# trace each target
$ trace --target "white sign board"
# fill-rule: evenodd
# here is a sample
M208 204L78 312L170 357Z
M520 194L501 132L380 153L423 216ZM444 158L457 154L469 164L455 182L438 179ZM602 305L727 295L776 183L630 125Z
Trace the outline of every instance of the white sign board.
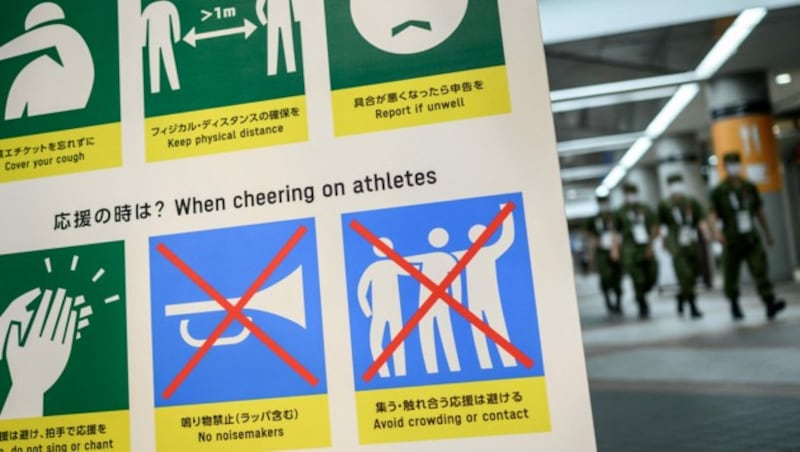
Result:
M23 0L6 7L0 29L0 185L4 233L0 239L0 403L0 451L333 449L562 450L594 450L594 439L536 3L504 0L377 1L373 0L154 0L107 2Z

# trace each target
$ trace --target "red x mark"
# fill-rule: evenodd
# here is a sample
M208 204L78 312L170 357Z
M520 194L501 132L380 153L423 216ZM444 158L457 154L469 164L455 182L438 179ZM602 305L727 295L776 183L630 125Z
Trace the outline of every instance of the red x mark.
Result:
M411 332L424 317L437 301L441 300L445 302L460 315L516 359L527 368L532 368L533 360L466 308L448 293L447 289L500 226L515 207L513 203L508 202L467 251L438 285L384 243L376 236L354 219L351 223L351 227L364 238L431 291L430 295L368 369L362 377L366 382L370 381L396 350L407 338Z
M170 398L223 333L235 319L245 327L267 347L311 385L315 386L319 380L307 369L242 313L245 306L269 277L301 239L307 230L304 226L300 226L272 260L263 270L240 299L236 305L231 304L227 299L193 270L163 243L158 244L156 248L160 253L227 311L227 315L220 323L165 390L162 395L166 399Z

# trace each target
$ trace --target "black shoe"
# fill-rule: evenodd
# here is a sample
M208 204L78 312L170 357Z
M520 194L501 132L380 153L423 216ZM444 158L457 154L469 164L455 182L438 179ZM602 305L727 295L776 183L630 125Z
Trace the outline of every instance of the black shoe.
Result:
M696 300L694 296L692 296L688 298L688 303L690 307L691 318L694 319L699 319L703 317L703 315L701 311L697 308L696 304Z
M734 298L735 299L730 299L731 307L731 312L733 319L733 320L738 321L744 319L744 316L739 304L738 299Z
M783 299L779 299L773 301L767 305L767 318L770 320L774 319L777 314L781 311L786 308L786 303Z
M682 317L684 312L684 304L686 300L685 299L682 295L683 294L679 294L676 296L677 304L677 312L679 317Z
M650 316L648 303L647 303L646 299L642 299L640 300L636 300L638 301L639 309L639 318L642 319L648 319Z
M621 293L617 292L615 292L614 313L618 315L623 315L623 310L621 302Z
M604 290L603 295L605 304L607 312L608 315L612 315L615 314L615 307L612 302L611 298L608 292Z

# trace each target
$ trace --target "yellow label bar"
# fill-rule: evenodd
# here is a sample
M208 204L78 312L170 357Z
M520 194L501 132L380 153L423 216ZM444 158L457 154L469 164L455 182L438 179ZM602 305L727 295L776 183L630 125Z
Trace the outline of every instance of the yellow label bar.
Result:
M120 166L122 162L121 131L120 122L86 127L4 139L0 140L0 182L6 182L87 171Z
M130 451L129 414L127 410L118 411L54 416L0 421L0 450L6 451L61 452L107 450L122 452Z
M360 443L365 444L515 434L551 431L544 376L528 378L477 382L382 390L361 391L356 394Z
M492 67L353 88L337 90L332 93L335 133L339 136L416 126L469 118L508 113L511 111L509 92L505 66Z
M161 116L146 119L146 161L151 162L221 153L304 141L308 139L307 117L305 95L286 98Z
M225 451L293 449L331 446L330 427L327 394L249 401L156 408L156 437L157 449L161 451Z

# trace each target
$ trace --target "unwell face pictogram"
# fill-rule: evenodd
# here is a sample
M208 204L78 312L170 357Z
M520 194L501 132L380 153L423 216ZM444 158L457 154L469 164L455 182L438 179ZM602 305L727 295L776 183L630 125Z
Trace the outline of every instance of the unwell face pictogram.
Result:
M464 18L468 6L469 0L439 0L435 1L425 0L352 0L350 4L352 18L355 26L364 39L374 46L389 53L400 54L415 54L431 49L442 43L456 31Z

